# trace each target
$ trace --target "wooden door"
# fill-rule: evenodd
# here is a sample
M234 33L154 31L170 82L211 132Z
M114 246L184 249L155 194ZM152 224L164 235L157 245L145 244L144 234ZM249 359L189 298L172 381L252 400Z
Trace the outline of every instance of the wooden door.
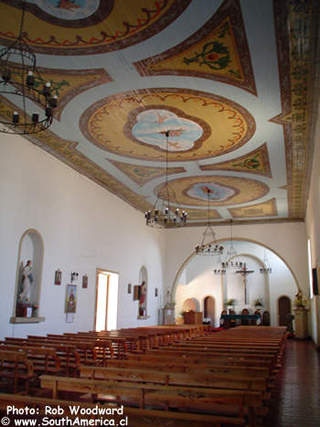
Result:
M279 298L278 303L279 323L279 326L287 326L288 318L288 314L292 313L291 312L291 302L290 298L286 296L283 296Z
M215 301L213 297L209 296L207 296L204 300L204 318L210 318L211 320L211 325L213 325L215 320Z

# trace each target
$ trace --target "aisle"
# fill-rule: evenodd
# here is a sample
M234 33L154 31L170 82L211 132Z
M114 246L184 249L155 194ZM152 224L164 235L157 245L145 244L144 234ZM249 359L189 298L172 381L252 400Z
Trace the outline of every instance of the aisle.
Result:
M273 393L272 404L269 415L266 419L264 425L266 427L320 427L320 352L316 351L315 347L311 341L302 341L288 340L287 349L284 360L284 364L276 384L275 392Z

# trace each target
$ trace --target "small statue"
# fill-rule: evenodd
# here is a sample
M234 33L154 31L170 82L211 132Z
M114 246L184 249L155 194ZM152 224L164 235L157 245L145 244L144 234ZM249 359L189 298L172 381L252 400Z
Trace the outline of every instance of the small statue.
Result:
M32 286L34 281L32 273L32 261L28 260L25 266L22 271L22 291L19 296L19 302L23 303L24 304L32 304L31 300Z

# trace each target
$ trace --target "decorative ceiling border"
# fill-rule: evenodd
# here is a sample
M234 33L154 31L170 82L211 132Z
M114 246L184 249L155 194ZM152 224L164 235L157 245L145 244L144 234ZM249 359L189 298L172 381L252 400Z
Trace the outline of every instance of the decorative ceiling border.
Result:
M279 0L274 0L274 14L276 33L280 81L282 112L269 121L283 125L287 167L288 200L289 218L304 218L306 209L310 176L309 168L314 142L312 137L314 97L316 93L316 82L319 75L319 55L316 51L317 37L317 29L319 17L319 5L314 0L303 2L296 0L286 2ZM290 27L290 40L287 34ZM301 45L310 47L305 50Z

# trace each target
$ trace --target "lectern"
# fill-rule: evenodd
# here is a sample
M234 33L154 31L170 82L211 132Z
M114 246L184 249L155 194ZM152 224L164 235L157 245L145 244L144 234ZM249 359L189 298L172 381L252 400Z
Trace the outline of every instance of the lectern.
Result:
M183 315L184 320L184 324L202 324L203 320L203 314L202 312L198 312L191 311L187 312L184 312Z

